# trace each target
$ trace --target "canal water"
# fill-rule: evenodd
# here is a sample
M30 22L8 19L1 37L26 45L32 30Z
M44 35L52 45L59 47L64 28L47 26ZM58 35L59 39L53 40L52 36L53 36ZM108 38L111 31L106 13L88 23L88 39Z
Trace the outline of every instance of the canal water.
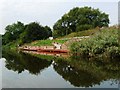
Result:
M79 59L75 59L71 57L70 59L62 58L60 57L46 56L35 54L37 55L32 54L32 55L25 53L9 51L3 51L2 65L2 88L118 88L118 85L120 81L120 66L119 68L120 63L116 60L105 60L99 59L95 60Z

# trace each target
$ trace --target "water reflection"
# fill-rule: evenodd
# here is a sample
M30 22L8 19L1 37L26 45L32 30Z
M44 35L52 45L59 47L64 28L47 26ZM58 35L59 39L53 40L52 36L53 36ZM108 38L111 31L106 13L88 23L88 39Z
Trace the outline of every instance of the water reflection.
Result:
M32 54L44 55L49 56L60 57L64 58L68 58L69 56L69 54L68 53L64 53L54 52L42 52L30 51L23 51L21 52Z
M30 74L38 75L39 74L40 76L41 71L45 70L45 68L47 68L51 65L52 65L54 70L66 81L70 82L74 87L93 87L96 85L102 85L100 84L104 81L111 81L112 79L111 85L118 84L118 81L120 77L120 69L119 64L120 66L120 61L118 60L105 60L101 58L97 59L85 59L76 58L76 59L72 57L68 59L61 58L57 58L57 57L51 59L51 58L44 59L41 57L32 56L32 55L24 53L18 53L11 51L3 51L3 57L6 59L5 63L5 67L10 70L16 71L19 73L21 73L26 70L30 72Z
M5 63L6 63L5 67L10 70L17 71L18 73L22 73L24 70L28 70L29 72L29 73L37 75L44 69L51 65L51 61L46 61L48 60L41 59L37 57L32 56L28 54L22 53L18 53L11 51L3 51L3 56L6 60Z
M94 74L82 69L83 70L80 70L74 67L70 67L68 63L68 66L67 64L63 65L65 63L63 62L56 62L58 63L54 65L54 67L57 72L58 73L67 81L68 81L75 86L80 87L87 87L91 86L95 84L100 84L101 78L100 80L99 76L95 76Z
M57 72L58 73L67 81L68 81L73 85L77 87L92 87L96 85L100 85L101 83L101 82L109 80L113 79L112 80L111 86L112 85L118 83L118 79L120 78L120 66L119 68L120 63L119 62L114 60L115 61L104 62L100 60L97 59L96 61L93 60L91 61L87 59L88 60L82 59L84 60L80 59L76 59L78 60L72 59L71 61L67 62L60 60L55 61L54 66L54 68Z

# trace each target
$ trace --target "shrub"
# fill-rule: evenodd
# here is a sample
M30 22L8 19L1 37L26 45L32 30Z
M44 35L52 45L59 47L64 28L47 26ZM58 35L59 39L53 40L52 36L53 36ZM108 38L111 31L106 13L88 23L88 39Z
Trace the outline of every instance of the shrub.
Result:
M109 53L108 54L111 58L120 57L120 49L118 47L114 46L110 47L109 47L105 50Z
M87 57L93 56L102 55L100 54L108 53L110 57L116 57L120 56L120 49L117 47L119 47L118 38L118 30L116 29L112 29L108 28L110 29L106 29L99 32L87 39L83 39L82 41L73 43L71 46L71 51L73 54L76 53L81 53L78 55L85 56L89 56Z

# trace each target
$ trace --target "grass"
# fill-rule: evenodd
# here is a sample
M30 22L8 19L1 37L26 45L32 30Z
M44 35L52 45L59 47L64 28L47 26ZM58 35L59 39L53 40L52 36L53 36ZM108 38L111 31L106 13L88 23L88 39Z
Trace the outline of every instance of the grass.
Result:
M62 44L66 42L68 40L64 40L57 39L53 40L39 40L32 42L26 45L35 46L51 46L53 42L56 42Z
M34 41L30 43L26 43L23 45L34 46L49 46L54 45L51 43L56 42L62 44L66 42L68 40L66 39L62 40L64 39L60 40L62 39L55 39L53 40L40 40ZM15 41L11 42L3 46L4 49L7 49L16 50L18 45L18 41Z
M65 36L61 37L59 37L59 39L68 38L76 37L89 36L94 34L98 32L99 30L99 28L95 28L95 29L86 30L84 31L74 32Z

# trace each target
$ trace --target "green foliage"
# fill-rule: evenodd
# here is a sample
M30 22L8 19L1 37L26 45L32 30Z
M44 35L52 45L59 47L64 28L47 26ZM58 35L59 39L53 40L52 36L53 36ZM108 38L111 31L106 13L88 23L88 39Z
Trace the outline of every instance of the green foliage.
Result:
M3 40L3 45L4 45L18 39L19 37L20 39L20 34L23 33L25 26L24 28L24 24L18 21L17 23L13 23L12 25L5 26L7 27L5 28L6 32L3 36L2 42Z
M42 39L47 39L49 36L51 36L51 29L47 26L46 27L43 27L43 26L39 25L39 23L33 22L27 25L26 26L24 34L22 35L22 39L24 41L24 43L27 43L32 41L35 41L35 40L42 40ZM25 34L25 35L24 35Z
M119 57L120 53L120 51L119 47L113 46L108 48L107 49L108 55L113 56L111 58Z
M94 34L98 32L100 30L97 28L93 29L91 29L83 31L76 32L72 32L72 33L62 37L58 37L62 39L63 38L69 38L76 37L89 36Z
M77 33L78 31L82 31L87 30L92 28L92 25L84 24L86 25L77 25L76 29Z
M63 15L61 19L57 21L53 27L54 33L53 31L53 36L55 37L64 36L69 34L73 32L76 32L86 30L93 28L98 27L108 26L109 22L109 20L108 15L100 11L98 10L100 9L96 9L89 7L84 7L80 8L76 7L77 8L74 8L64 15Z
M19 22L15 23L14 23L11 25L6 26L6 32L3 36L2 41L3 39L3 46L4 44L6 48L7 45L9 48L12 48L12 46L15 46L15 49L18 45L22 45L22 44L31 42L37 40L47 39L48 37L52 36L52 32L50 28L47 26L44 27L39 24L40 23L35 22L29 23L31 24L24 25L23 23Z
M77 53L77 55L84 56L89 56L87 57L95 56L103 54L110 57L119 57L120 55L120 49L117 47L119 47L118 38L118 30L116 29L105 29L107 30L103 30L99 32L87 39L83 39L83 40L79 42L75 42L75 43L71 45L71 50L73 53L73 54Z
M2 46L3 49L6 50L10 50L8 49L15 50L17 49L17 44L14 40L13 42L11 42L7 44Z
M50 27L46 26L44 28L46 32L46 36L45 34L46 38L47 38L52 36L52 32Z

